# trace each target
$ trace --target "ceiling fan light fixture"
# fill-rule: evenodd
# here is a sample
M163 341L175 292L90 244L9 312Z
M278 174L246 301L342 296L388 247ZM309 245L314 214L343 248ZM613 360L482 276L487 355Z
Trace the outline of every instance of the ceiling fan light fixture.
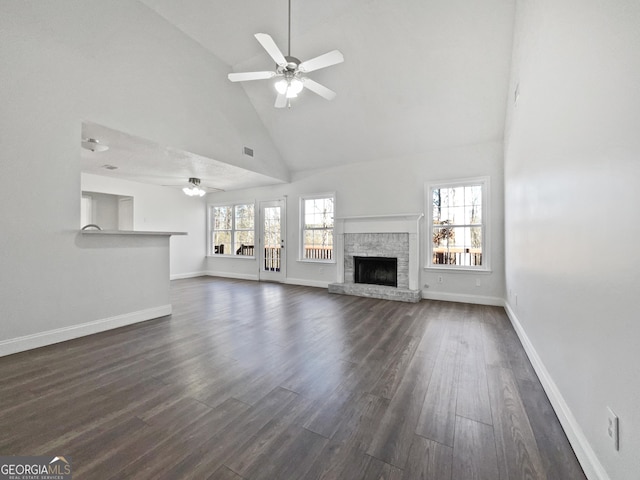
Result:
M203 190L199 188L194 186L195 187L187 187L183 188L183 191L186 195L191 196L200 196L200 197L204 196L206 192Z
M303 88L303 83L300 79L296 78L285 79L278 80L275 84L276 91L281 95L285 95L287 99L288 98L296 98Z
M205 195L206 192L203 189L199 188L200 183L200 179L192 177L193 178L189 178L189 182L190 186L188 187L184 187L183 190L184 193L189 196L197 196L201 197Z
M301 92L303 88L303 83L300 79L296 78L294 78L290 80L289 89L295 96Z
M274 83L277 92L282 95L286 94L288 87L288 83L286 79L281 79Z

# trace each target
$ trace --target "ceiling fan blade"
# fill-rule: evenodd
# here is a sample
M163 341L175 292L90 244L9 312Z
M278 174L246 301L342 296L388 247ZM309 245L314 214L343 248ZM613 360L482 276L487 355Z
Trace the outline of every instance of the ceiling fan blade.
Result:
M276 98L275 104L275 108L282 108L286 107L287 103L287 99L285 94L278 94Z
M299 66L299 70L303 72L311 72L316 70L334 65L340 63L344 62L344 57L342 53L338 50L334 50L314 58L301 63Z
M270 35L262 33L254 34L256 38L271 57L275 61L278 66L284 67L287 65L287 61L282 53L275 43Z
M258 72L246 72L232 73L228 74L228 79L232 82L236 82L267 79L274 77L276 73L272 71L260 71Z
M328 100L331 100L335 98L337 94L333 91L326 87L308 78L302 78L304 87L308 89L322 97Z

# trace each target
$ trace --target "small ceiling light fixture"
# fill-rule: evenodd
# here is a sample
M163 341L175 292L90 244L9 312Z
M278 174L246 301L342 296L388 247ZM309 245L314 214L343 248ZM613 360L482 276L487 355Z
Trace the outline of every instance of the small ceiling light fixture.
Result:
M204 196L206 192L200 188L200 179L198 178L191 177L189 180L190 187L183 188L184 193L189 196L200 196L200 197Z
M82 148L95 152L103 152L108 150L109 148L108 146L100 143L97 139L91 138L83 138L81 144Z

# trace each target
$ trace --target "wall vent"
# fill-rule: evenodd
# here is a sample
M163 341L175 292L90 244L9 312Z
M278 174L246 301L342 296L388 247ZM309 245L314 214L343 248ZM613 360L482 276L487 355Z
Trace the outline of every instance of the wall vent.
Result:
M254 151L253 149L246 146L245 147L244 145L243 150L244 155L251 157L254 157Z
M102 168L109 170L113 170L118 169L118 167L113 165L107 164L103 165Z

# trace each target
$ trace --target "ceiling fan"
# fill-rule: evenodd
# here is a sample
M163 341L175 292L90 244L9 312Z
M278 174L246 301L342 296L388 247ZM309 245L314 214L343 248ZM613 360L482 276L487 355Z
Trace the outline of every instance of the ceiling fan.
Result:
M291 56L291 0L288 1L288 55L284 56L270 35L263 33L254 34L257 40L276 63L276 71L266 71L231 73L227 76L231 82L237 82L270 79L276 77L282 77L274 84L278 93L275 103L275 108L282 108L286 106L291 106L291 98L296 98L304 87L328 100L334 99L337 93L309 78L305 74L343 62L344 58L342 53L338 50L334 50L309 60L302 62L296 57Z
M188 186L184 186L184 184L176 185L162 185L169 187L184 187L182 189L185 194L189 196L198 196L202 197L208 192L223 192L224 190L218 188L205 186L201 186L201 179L194 177L190 177L188 181Z

